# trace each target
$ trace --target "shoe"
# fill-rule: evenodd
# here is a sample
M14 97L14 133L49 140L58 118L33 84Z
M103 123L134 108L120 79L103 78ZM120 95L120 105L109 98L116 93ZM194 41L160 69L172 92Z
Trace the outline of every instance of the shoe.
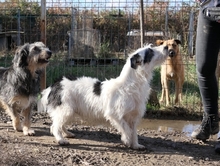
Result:
M220 141L218 141L218 142L215 146L215 152L219 154L220 154ZM220 140L220 138L217 139Z
M214 135L218 133L219 129L219 118L217 113L217 115L211 114L212 115L205 114L204 113L203 118L201 125L195 130L193 132L191 135L191 137L199 140L206 141L208 138L209 140L210 135Z

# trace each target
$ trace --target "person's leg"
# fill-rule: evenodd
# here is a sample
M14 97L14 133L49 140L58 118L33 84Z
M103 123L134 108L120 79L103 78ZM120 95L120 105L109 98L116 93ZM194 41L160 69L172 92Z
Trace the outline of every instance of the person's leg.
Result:
M218 142L215 146L215 152L220 154L220 138L218 138Z
M196 45L196 65L198 80L199 87L203 105L204 113L203 120L199 128L194 131L191 136L197 139L204 140L208 139L211 134L217 134L219 130L219 126L218 121L219 121L218 114L218 86L216 77L215 72L217 64L219 48L220 48L220 23L214 22L209 20L205 18L201 11L200 11L199 15L197 28Z

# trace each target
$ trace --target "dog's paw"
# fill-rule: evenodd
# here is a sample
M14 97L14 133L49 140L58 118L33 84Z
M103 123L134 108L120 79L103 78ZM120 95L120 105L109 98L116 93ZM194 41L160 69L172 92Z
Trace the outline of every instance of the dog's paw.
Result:
M66 138L75 138L75 134L74 134L70 132L67 133L67 132L62 135Z
M145 150L147 148L143 145L139 144L135 145L134 146L133 144L132 149L139 150Z
M14 127L14 130L18 132L22 132L22 130L23 132L22 127Z
M23 133L25 136L34 136L35 135L35 131L31 129L27 129L29 130L24 130Z
M63 140L59 140L58 143L58 144L62 146L69 145L69 142L67 140L61 139Z
M13 125L14 130L20 132L22 132L23 131L21 125Z

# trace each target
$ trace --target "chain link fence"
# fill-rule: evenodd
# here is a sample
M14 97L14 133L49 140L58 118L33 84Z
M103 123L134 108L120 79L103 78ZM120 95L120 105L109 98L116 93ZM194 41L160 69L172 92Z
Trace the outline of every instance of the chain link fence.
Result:
M140 15L140 1L136 0L120 0L116 1L110 0L46 0L46 44L53 52L53 57L47 69L47 86L51 85L58 77L65 75L86 76L97 77L101 80L109 79L118 76L129 53L141 46ZM198 5L196 2L187 0L169 0L165 1L157 0L144 0L143 7L144 16L143 21L144 33L143 35L145 44L150 43L154 44L157 39L169 39L173 38L181 40L181 53L184 60L185 70L185 81L183 89L184 102L180 106L191 111L201 111L202 108L200 98L197 82L195 67L194 47L195 43L195 33L197 21ZM37 41L41 40L41 24L40 20L41 12L41 0L35 0L31 1L27 0L7 0L0 3L0 65L4 67L9 66L17 46L21 45L27 42L31 43ZM152 87L156 92L157 99L161 95L160 68L156 68L152 83ZM174 107L174 84L171 80L170 86L172 102L172 107ZM160 109L164 108L162 102Z

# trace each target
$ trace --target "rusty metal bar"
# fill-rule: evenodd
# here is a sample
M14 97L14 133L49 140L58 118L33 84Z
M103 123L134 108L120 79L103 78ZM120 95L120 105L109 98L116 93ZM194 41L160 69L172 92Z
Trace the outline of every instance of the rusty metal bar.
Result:
M17 31L18 31L17 34L17 44L16 42L17 46L19 46L21 45L21 37L20 36L21 30L20 26L21 28L20 21L21 17L20 16L20 7L17 12L18 13L17 16L17 28L18 26Z
M41 40L46 46L46 0L41 0L41 20L40 25L41 27L40 26L41 32ZM41 74L40 83L41 90L45 89L46 87L46 69L47 68L43 69Z

